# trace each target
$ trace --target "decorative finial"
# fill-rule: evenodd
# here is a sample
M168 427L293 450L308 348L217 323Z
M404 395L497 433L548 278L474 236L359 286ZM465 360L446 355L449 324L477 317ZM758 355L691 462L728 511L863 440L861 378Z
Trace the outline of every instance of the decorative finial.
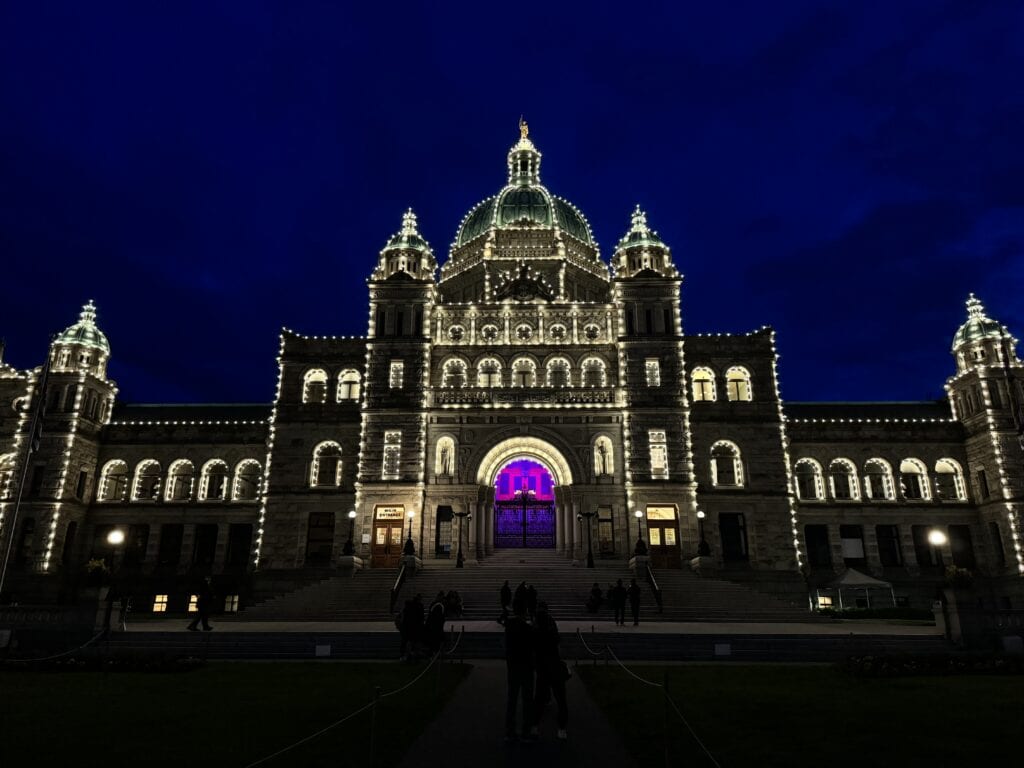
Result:
M518 123L521 137L521 139L527 139L529 130L528 125L523 116L521 115Z
M638 203L632 215L632 227L634 231L645 232L648 230L646 215L642 210Z
M981 301L975 297L974 293L970 293L966 304L969 318L977 318L984 317L984 308Z
M95 325L96 313L96 306L91 298L82 308L79 318L80 322L86 325Z
M403 214L402 223L402 235L413 235L418 234L417 227L417 218L411 207Z

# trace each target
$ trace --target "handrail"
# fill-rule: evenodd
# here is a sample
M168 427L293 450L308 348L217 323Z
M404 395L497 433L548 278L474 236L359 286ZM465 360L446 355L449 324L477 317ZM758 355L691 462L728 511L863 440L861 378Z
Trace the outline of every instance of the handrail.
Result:
M646 578L653 592L658 608L658 612L662 614L663 608L661 590L657 583L649 563L647 563L645 567L646 571Z
M398 575L394 584L390 591L389 613L393 612L396 604L401 587L403 586L406 575L406 564L402 563L399 570Z

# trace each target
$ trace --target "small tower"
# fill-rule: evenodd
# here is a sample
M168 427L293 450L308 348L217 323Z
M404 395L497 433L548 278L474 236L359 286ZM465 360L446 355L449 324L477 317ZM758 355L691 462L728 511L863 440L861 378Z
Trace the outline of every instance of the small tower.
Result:
M417 217L410 207L403 215L401 229L388 242L380 253L378 264L371 279L375 281L386 280L401 273L416 280L434 280L437 262L429 245L417 230Z
M649 272L651 276L678 278L679 274L672 261L670 249L653 230L649 228L645 212L637 205L632 215L631 227L618 243L612 261L615 277L626 278Z
M519 118L520 139L510 150L508 156L509 186L530 186L539 185L540 181L539 175L541 159L541 154L528 137L529 129L525 119Z
M1001 366L1008 361L1016 361L1015 340L1005 326L987 316L982 303L972 292L966 302L967 319L960 327L953 338L952 351L957 361L957 372L961 373L983 366L995 365Z
M90 373L103 381L106 377L106 367L111 351L106 335L96 326L96 306L91 300L83 306L77 322L66 329L56 338L51 347L51 365L54 373Z

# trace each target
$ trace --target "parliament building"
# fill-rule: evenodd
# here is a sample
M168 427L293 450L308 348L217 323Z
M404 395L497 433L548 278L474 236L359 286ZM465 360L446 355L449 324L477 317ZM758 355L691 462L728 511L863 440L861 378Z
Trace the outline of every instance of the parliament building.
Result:
M647 543L654 570L687 568L699 550L721 575L754 584L785 578L821 585L848 568L884 579L911 597L940 582L942 567L956 564L993 586L992 594L1018 596L1024 568L1019 516L1024 504L1024 455L1021 438L1024 371L1012 335L971 296L962 327L953 330L946 400L906 403L784 403L780 396L774 333L768 326L745 334L685 334L678 272L670 251L638 207L608 261L602 259L584 214L541 183L541 156L524 126L508 154L506 184L467 212L441 267L410 210L368 271L369 317L365 336L309 336L287 329L281 333L273 403L229 405L134 405L120 402L107 370L112 350L91 302L51 346L46 364L25 371L0 363L0 555L8 553L6 593L56 596L89 561L111 557L153 592L154 610L172 608L196 573L244 583L266 574L317 574L361 561L364 568L396 569L408 539L427 568L484 561L502 548L544 548L567 560L628 557L640 537ZM107 535L116 528L126 536L115 553Z

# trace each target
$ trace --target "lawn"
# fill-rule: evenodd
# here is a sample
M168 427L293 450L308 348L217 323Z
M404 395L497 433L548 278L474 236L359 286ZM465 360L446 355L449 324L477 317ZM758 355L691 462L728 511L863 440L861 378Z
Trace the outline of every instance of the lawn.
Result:
M0 670L0 764L14 768L25 766L199 766L245 766L351 713L372 699L375 685L385 692L401 687L423 670L424 664L323 662L213 663L189 672L170 673L30 672ZM380 701L375 716L375 766L394 766L469 671L469 665L444 664L440 680L435 667L407 691ZM307 744L264 764L270 768L289 766L369 766L371 714L369 710Z
M1024 676L908 677L890 680L853 678L835 667L803 665L675 665L671 666L635 665L630 667L640 676L660 682L667 671L671 695L702 740L723 766L799 767L886 765L915 766L988 765L1008 764L1008 756L1019 753L1024 713ZM617 666L579 667L580 676L642 766L664 766L663 717L668 724L671 765L711 766L674 712L664 713L661 692L635 681Z

